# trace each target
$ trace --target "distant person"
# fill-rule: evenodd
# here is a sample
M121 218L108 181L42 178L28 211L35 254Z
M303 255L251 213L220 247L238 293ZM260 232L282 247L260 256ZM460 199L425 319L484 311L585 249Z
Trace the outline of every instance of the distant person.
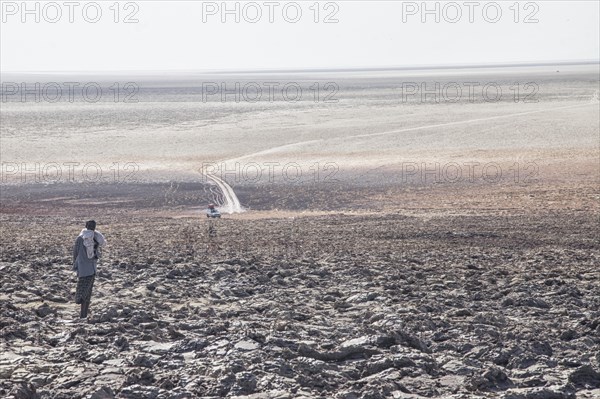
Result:
M73 251L73 271L77 271L78 281L75 298L75 302L81 306L80 318L86 318L91 300L92 290L95 279L97 262L101 257L101 253L100 248L107 244L104 236L99 232L95 231L96 227L96 222L92 220L86 222L85 227L76 239Z

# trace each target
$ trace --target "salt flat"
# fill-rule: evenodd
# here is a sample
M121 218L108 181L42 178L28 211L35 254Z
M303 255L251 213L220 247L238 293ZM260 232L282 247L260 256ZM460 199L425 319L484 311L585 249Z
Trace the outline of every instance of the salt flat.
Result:
M198 179L198 171L206 162L224 162L233 169L255 162L298 162L305 172L314 163L336 163L341 174L376 168L399 170L406 162L499 162L506 164L533 162L554 172L563 167L565 179L582 173L571 173L594 163L598 155L598 66L563 66L557 67L539 67L480 70L439 71L437 77L432 71L356 72L308 74L179 76L170 79L119 77L97 79L104 88L102 101L91 103L75 96L74 103L21 102L18 95L10 96L2 105L2 146L0 153L4 162L50 163L81 162L83 148L94 148L85 152L85 161L107 166L113 163L135 162L145 173L139 177L149 181L171 179ZM111 81L135 83L139 88L134 103L115 103L107 90ZM246 102L242 88L249 84L265 89L259 102ZM282 95L279 88L295 83L303 89L299 101L293 102ZM207 95L207 84L219 86L217 94ZM4 79L19 82L33 77L11 76ZM42 81L56 81L58 77L37 77ZM265 84L278 89L268 94ZM317 103L315 87L320 89ZM4 173L9 181L14 176Z

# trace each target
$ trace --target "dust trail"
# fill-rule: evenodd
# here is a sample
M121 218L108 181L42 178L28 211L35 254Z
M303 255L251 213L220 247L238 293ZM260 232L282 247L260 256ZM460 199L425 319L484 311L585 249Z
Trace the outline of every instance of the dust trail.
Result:
M576 108L585 106L594 105L598 102L598 97L596 92L592 97L590 103L558 107L548 108L540 110L530 111L466 120L429 125L399 129L375 133L371 133L342 137L339 139L345 139L371 137L395 134L405 132L422 130L480 122L502 119L566 109ZM240 213L244 211L235 192L227 182L211 174L206 174L207 178L211 179L220 189L223 194L224 200L218 204L221 211L227 213ZM274 147L228 160L222 162L235 162L252 157L275 153L281 150L315 143L321 143L327 140L334 140L334 137L329 139L317 139L288 144Z
M206 174L207 178L213 181L219 188L223 196L223 200L218 203L218 207L221 212L230 214L235 213L240 213L244 211L241 205L237 196L231 186L221 179L216 176L210 174Z

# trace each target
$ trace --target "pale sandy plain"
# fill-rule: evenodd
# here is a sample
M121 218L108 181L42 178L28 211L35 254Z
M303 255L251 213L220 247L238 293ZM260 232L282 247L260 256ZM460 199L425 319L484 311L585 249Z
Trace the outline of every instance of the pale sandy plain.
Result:
M100 82L104 88L102 100L96 103L82 102L82 95L75 95L75 103L19 102L20 96L10 96L2 105L2 146L0 152L3 162L27 162L30 168L34 163L95 162L105 169L114 162L135 162L143 173L134 176L139 180L198 180L198 170L207 162L226 162L227 168L234 168L237 161L242 168L250 162L300 163L306 178L311 164L333 162L339 167L338 177L361 170L371 179L380 179L382 170L402 170L402 163L499 162L505 164L535 162L544 174L568 181L574 177L593 177L598 154L598 65L570 66L562 65L521 68L424 71L299 73L272 75L212 75L178 76L168 79L157 76L70 77L62 76L6 76L4 82ZM223 102L218 94L203 98L202 87L206 83L226 84L230 90L237 81L242 85L254 83L264 88L266 82L279 84L270 102L266 89L260 102L236 101L230 93ZM458 102L449 100L456 97L455 89L449 88L446 99L438 91L436 104L431 94L424 99L419 95L403 97L403 85L412 83L434 87L454 83L463 89ZM139 87L135 103L115 103L108 88L112 82L132 82ZM297 83L304 88L299 102L285 101L279 88L288 83ZM497 83L503 91L499 101L485 101L494 98L495 88L484 98L482 86ZM336 102L327 102L324 86L331 82L340 88L332 97ZM316 104L312 87L316 81L322 91ZM476 84L473 96L469 95L467 84ZM520 87L520 95L515 97L515 83ZM5 173L7 182L16 177ZM276 177L281 177L281 170L275 170ZM268 181L265 174L259 183Z

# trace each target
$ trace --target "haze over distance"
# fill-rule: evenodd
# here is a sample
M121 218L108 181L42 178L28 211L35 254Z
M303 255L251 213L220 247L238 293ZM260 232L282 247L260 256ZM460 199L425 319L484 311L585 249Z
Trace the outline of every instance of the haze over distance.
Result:
M493 2L385 2L348 1L328 2L172 2L148 1L111 3L75 2L70 6L57 2L20 2L2 1L1 68L2 72L54 72L185 71L192 72L213 71L286 70L478 65L599 60L598 2L585 1Z

